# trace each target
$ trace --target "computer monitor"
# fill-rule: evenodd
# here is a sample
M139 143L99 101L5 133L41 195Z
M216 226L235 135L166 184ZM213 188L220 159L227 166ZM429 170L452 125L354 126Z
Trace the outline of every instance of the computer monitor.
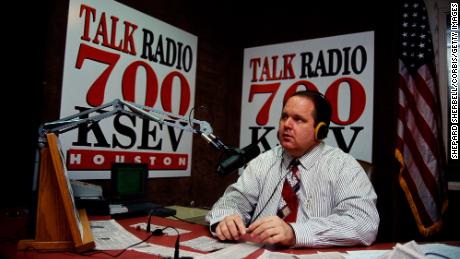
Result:
M136 200L140 200L145 198L147 178L148 178L148 168L147 164L135 163L113 163L111 169L111 198L112 202L117 201L123 202Z

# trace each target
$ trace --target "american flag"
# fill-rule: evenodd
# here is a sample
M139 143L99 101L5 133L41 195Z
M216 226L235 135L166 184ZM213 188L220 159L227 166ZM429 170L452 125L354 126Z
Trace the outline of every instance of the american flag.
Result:
M427 14L423 0L402 0L400 32L399 73L398 99L399 105L397 127L397 139L395 156L401 164L399 179L400 184L405 193L419 230L422 235L428 236L440 230L442 226L442 214L447 206L446 186L443 175L442 166L442 145L438 97L438 91L436 85L433 48Z

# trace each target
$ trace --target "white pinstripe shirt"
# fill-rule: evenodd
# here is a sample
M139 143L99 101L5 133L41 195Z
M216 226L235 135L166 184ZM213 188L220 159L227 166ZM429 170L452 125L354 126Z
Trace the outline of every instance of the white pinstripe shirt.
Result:
M376 238L379 222L379 217L376 207L376 195L372 185L359 163L350 155L337 148L326 145L322 142L309 152L300 158L300 185L299 208L296 222L291 224L296 236L296 247L350 246L359 244L370 245ZM236 183L229 186L222 197L216 202L206 218L211 226L230 214L239 214L247 226L258 218L276 215L281 199L281 194L284 178L289 172L289 164L292 158L278 146L268 151L263 153L250 162Z

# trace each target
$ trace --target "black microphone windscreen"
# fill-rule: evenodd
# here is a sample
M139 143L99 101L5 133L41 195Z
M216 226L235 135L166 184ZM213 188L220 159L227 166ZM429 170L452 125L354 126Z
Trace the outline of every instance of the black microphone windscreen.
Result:
M247 146L240 150L241 149L236 149L236 154L231 155L231 156L224 160L220 162L218 167L217 172L220 175L225 175L230 173L234 171L243 166L251 160L260 154L260 149L257 144L253 144L248 146Z
M260 153L260 149L258 145L256 144L252 144L248 146L244 148L243 147L244 154L245 152L246 162L245 160L246 164L248 162L259 155Z

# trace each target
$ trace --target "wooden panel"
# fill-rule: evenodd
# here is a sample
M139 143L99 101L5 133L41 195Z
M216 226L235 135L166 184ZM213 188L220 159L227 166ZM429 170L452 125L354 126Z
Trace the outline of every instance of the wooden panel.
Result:
M41 149L40 166L40 173L37 211L36 230L35 239L31 240L21 240L18 244L18 249L24 249L33 248L39 250L75 250L78 252L89 250L95 247L94 242L86 213L83 209L77 212L69 180L66 175L65 166L62 159L58 138L55 134L47 134L48 148Z

